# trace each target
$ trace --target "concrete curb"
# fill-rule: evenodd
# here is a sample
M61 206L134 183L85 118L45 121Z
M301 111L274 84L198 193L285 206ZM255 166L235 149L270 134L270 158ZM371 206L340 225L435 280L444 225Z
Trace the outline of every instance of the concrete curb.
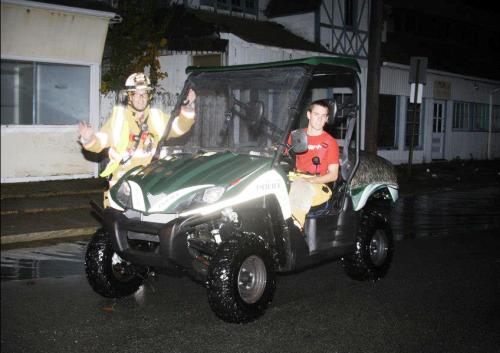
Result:
M89 209L90 205L81 205L83 206L63 207L41 208L36 208L21 210L12 210L2 211L1 210L0 215L8 215L29 214L47 212L59 212L63 211L70 210Z
M104 189L101 190L97 189L87 189L89 190L69 191L52 191L33 193L15 193L9 192L3 193L0 197L3 200L8 199L31 198L41 198L55 196L72 196L77 195L96 194L100 194L104 193Z
M66 238L90 235L96 232L99 227L94 226L92 227L87 227L66 229L51 231L28 233L23 234L7 235L2 235L0 238L0 244L3 245L26 242L53 239Z

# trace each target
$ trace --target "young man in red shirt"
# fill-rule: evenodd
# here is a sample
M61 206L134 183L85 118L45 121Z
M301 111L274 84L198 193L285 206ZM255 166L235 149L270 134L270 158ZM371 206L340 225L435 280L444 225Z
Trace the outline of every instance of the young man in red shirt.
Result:
M296 168L298 172L311 174L315 176L306 176L295 178L291 186L290 193L290 201L292 210L292 214L296 225L302 229L305 222L305 218L311 207L313 199L320 188L315 187L311 184L324 184L336 181L338 177L339 167L339 149L336 140L324 130L324 125L327 123L329 114L329 107L328 103L322 100L312 101L307 110L308 126L306 129L308 144L308 151L302 154L296 155ZM315 165L312 160L317 156L319 159L319 164Z

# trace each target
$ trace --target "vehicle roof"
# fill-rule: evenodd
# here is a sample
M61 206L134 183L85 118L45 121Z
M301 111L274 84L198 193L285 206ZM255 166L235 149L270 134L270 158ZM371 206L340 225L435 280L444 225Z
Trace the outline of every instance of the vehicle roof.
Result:
M190 66L186 68L186 73L201 72L218 72L264 68L269 68L304 65L313 66L332 67L341 67L350 69L359 73L361 70L359 64L356 59L345 57L327 57L315 56L301 59L290 60L251 64L240 65L222 66L201 67L195 66Z

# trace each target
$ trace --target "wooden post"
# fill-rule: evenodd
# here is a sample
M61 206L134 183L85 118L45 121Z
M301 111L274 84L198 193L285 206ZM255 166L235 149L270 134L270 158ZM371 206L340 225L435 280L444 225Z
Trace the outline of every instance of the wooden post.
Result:
M417 116L416 117L417 108L417 104L419 85L420 60L417 61L416 70L416 77L414 97L413 101L412 124L412 129L410 141L408 161L408 177L411 177L412 171L412 162L414 145L415 127Z
M377 153L378 147L377 139L378 133L379 105L381 55L381 38L383 22L383 0L372 0L370 10L369 41L368 62L367 85L365 119L365 150L373 153Z

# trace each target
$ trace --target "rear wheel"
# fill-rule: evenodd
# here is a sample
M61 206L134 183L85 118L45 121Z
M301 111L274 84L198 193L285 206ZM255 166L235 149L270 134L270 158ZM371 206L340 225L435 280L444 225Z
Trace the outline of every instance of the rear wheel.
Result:
M104 229L99 229L93 236L88 245L85 257L85 268L88 281L91 286L96 292L105 297L116 298L127 296L132 294L137 291L144 280L144 276L139 272L137 268L124 260L116 253L115 253L108 235Z
M276 283L273 263L270 255L263 241L254 236L244 234L220 245L216 254L212 259L209 267L208 284L208 301L213 311L222 319L227 322L240 323L249 322L263 315L274 294Z
M357 235L355 251L351 254L342 258L342 265L347 274L352 278L358 280L371 280L375 281L385 276L391 264L394 250L392 232L388 220L378 211L369 209L362 212L360 228Z

